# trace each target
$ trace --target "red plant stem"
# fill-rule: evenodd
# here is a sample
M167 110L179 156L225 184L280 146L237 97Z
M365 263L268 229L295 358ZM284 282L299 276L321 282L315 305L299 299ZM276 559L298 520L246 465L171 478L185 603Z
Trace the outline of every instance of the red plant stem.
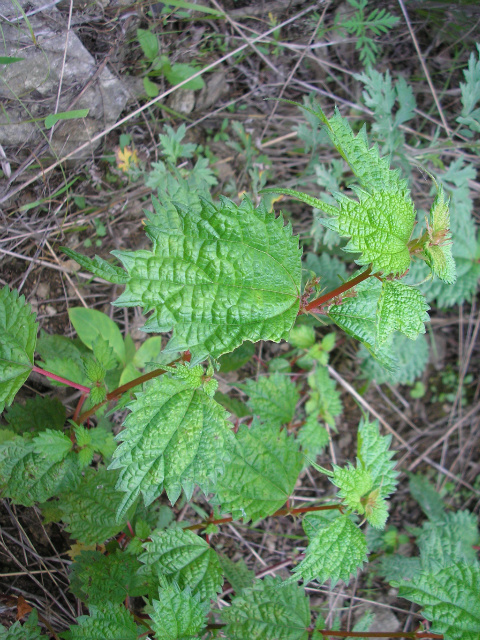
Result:
M35 372L71 387L79 390L88 395L90 392L90 388L57 375L48 371L42 369L34 365L31 370Z
M276 517L290 515L295 515L303 513L326 510L339 509L343 508L341 504L336 504L332 505L316 506L297 508L293 509L289 508L281 509L275 512L271 517ZM186 529L193 530L203 529L209 525L218 525L234 521L231 515L227 517L214 520L208 520L186 527Z
M304 311L310 311L333 299L348 290L356 286L363 281L369 278L373 269L369 265L368 269L351 280L344 283L332 291L323 295L306 305Z
M77 404L72 420L75 422L77 422L78 417L80 413L82 407L87 397L87 394L82 394Z
M358 638L405 638L414 640L419 639L424 639L443 640L444 636L442 635L426 632L375 632L367 631L363 632L343 631L324 629L319 629L319 630L323 637L331 636L334 637L349 638L353 637ZM208 624L205 630L212 630L221 629L228 625L221 623L215 623L213 624Z
M164 374L167 369L158 369L141 376L119 387L106 395L105 399L87 411L80 415L78 419L78 424L81 424L92 415L95 414L98 409L112 400L122 395L122 394L140 384ZM185 361L185 358L180 357L166 365L171 367L180 361Z
M359 638L405 638L414 640L423 638L428 639L434 639L443 640L443 635L426 632L375 632L367 631L363 632L341 631L321 629L320 631L323 637L332 636L330 637L352 638L350 637Z

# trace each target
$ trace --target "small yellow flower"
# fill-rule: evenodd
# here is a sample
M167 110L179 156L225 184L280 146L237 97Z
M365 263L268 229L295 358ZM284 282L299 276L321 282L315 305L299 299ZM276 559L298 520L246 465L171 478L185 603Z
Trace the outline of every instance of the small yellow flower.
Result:
M118 146L116 153L117 167L121 170L126 173L134 166L138 166L138 157L136 149L133 149L125 145L123 152Z

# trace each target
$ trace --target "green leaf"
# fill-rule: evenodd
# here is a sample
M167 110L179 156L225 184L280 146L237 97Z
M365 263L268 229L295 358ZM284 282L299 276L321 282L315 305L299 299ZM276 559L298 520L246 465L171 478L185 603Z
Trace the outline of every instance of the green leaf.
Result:
M35 453L48 457L49 457L51 462L61 462L73 448L72 440L65 434L51 429L48 429L37 434L33 440L34 449Z
M159 47L158 42L157 36L149 30L137 29L137 38L139 43L146 58L151 61L157 56Z
M335 207L322 202L321 210L334 217L321 221L324 225L350 240L342 250L353 253L362 253L355 262L360 265L372 265L373 272L382 271L384 276L402 274L409 268L411 259L408 244L415 225L415 211L413 203L410 198L399 192L377 191L370 193L357 189L358 201L353 200L340 193L334 194L339 206Z
M125 363L125 347L122 335L116 323L105 314L99 311L82 307L73 307L68 310L69 318L79 337L88 348L92 349L97 338L100 337L107 341L114 352L119 362Z
M217 391L214 396L215 401L225 408L229 413L234 414L238 418L246 417L251 415L250 410L245 403L244 403L237 398L233 398L226 394Z
M420 557L406 557L399 554L395 554L391 555L384 555L381 560L379 571L379 574L388 582L392 582L399 579L406 580L410 580L420 572L422 567L421 566Z
M146 96L150 98L154 98L158 96L160 92L159 85L149 79L148 75L143 78L143 84Z
M244 521L261 519L272 514L283 506L292 493L303 464L303 458L293 437L288 436L286 430L282 430L276 425L263 424L255 420L251 426L241 425L236 435L236 445L232 459L228 464L224 473L218 478L216 501L222 505L221 510L232 513L234 520L243 517Z
M403 335L394 335L391 340L387 345L390 355L394 358L397 368L392 371L385 368L376 360L366 348L362 346L357 354L361 360L362 373L369 380L375 380L379 385L387 382L391 384L404 384L413 385L416 379L422 375L426 368L429 360L429 347L425 335L421 334L414 342Z
M457 119L457 121L469 127L473 132L480 133L480 109L474 107L480 100L480 46L477 42L477 57L473 51L469 57L468 69L464 70L465 83L460 83L461 95L461 99L463 107L461 114Z
M149 571L158 576L165 576L170 582L176 582L182 590L188 587L192 590L192 595L199 594L202 601L214 598L221 589L223 582L223 574L217 554L203 539L189 530L172 529L161 531L154 531L144 546L146 552L140 556L139 560L146 565L145 572Z
M24 58L9 56L0 56L0 64L6 64L4 65L12 64L16 62L19 62L24 60Z
M375 278L369 278L356 286L356 297L347 297L339 304L330 306L327 316L349 335L361 342L374 357L387 369L393 369L395 365L394 361L387 351L379 349L376 340L377 304L383 285Z
M174 334L165 351L191 350L193 365L208 356L217 357L232 350L247 340L255 342L261 339L277 341L288 338L288 333L296 318L299 308L301 265L297 239L292 237L290 224L284 226L282 218L268 212L262 205L256 210L247 198L238 206L225 198L218 207L203 200L200 213L188 211L179 206L164 219L158 202L155 221L163 226L147 225L146 231L153 244L153 251L113 252L123 263L129 275L125 291L115 303L119 306L141 306L148 312L153 312L143 330L161 332L174 329Z
M153 610L150 614L152 628L157 640L188 640L198 635L205 627L207 623L206 616L210 608L209 603L201 603L198 595L193 597L188 586L182 591L174 584L160 588L158 594L159 600L152 599Z
M239 595L243 590L253 586L255 579L255 573L247 567L245 562L241 557L237 562L233 562L227 555L219 554L218 556L220 563L225 575L225 579L230 585L236 595Z
M445 514L445 506L441 497L426 477L419 474L409 474L409 489L412 496L419 504L426 516L433 522L439 523L443 522Z
M194 66L182 63L176 63L172 65L170 70L164 70L164 74L170 84L176 85L191 77L193 75L199 71L199 68ZM205 82L201 76L193 79L189 82L181 87L186 90L197 90L205 87Z
M344 262L335 257L325 252L319 256L313 253L306 253L304 262L303 263L305 270L313 272L316 276L320 277L320 286L327 291L332 290L339 286L348 279L347 269Z
M327 368L323 366L318 365L313 372L308 375L308 383L311 391L305 406L306 413L326 422L335 429L335 417L339 416L343 410L343 405L335 381L330 378Z
M362 498L368 494L373 488L373 480L368 470L361 467L356 468L350 465L344 468L333 465L334 474L331 482L340 489L338 495L350 510L354 510L361 514L365 511L362 502Z
M379 346L383 346L395 330L399 331L412 340L416 339L418 335L425 332L424 323L430 320L427 312L429 308L422 293L417 289L399 282L386 280L382 284L382 290L378 302L377 308L376 341Z
M64 407L58 399L47 396L34 396L36 397L27 399L24 405L17 402L6 411L5 418L9 424L10 428L21 434L29 431L38 432L48 428L59 430L63 428L66 418L66 411Z
M445 640L478 640L480 633L480 603L478 595L480 591L480 566L474 567L458 563L434 573L428 572L423 572L416 576L408 583L391 583L399 588L399 595L422 606L422 615L432 622L431 632L435 633L444 634Z
M159 137L160 144L162 148L162 152L169 162L176 164L180 158L193 158L198 146L192 143L182 143L186 133L186 124L181 124L176 131L170 126L165 126L165 134L160 134ZM178 192L183 191L182 186L188 186L185 182L176 185L178 190L176 194L170 193L168 200L164 202L165 206L172 210L173 215L175 215L175 208L171 202L179 202L188 206L191 197L197 204L196 210L201 211L201 205L198 199L198 194L181 194L186 196L187 202L181 197L178 197Z
M24 296L19 296L17 290L10 291L6 285L0 292L0 414L6 406L11 404L16 394L27 379L33 366L33 358L36 342L38 326L29 304L26 304Z
M34 609L29 615L28 620L22 625L19 620L12 625L7 629L7 628L0 624L0 640L47 640L47 636L41 633L41 629L38 625L38 612Z
M231 372L240 368L250 361L255 352L255 345L248 341L246 341L230 353L224 355L219 358L220 370L223 373Z
M48 115L45 119L45 125L46 129L51 129L59 121L76 119L83 118L87 118L89 111L88 107L87 109L72 110L67 112L62 112Z
M134 356L133 363L137 368L143 368L150 362L155 362L159 355L162 349L162 339L158 335L147 339L143 342Z
M34 442L18 437L0 445L0 484L3 488L3 495L10 498L17 504L31 506L36 502L43 502L62 491L74 489L80 478L80 471L75 454L69 453L61 460L51 458L48 452L36 453Z
M314 328L308 325L303 324L294 326L290 332L288 342L293 346L302 349L307 349L313 346L316 340Z
M318 529L310 541L306 551L306 556L294 570L296 579L301 578L307 583L316 580L321 584L330 578L333 586L340 579L348 583L351 575L367 561L367 546L365 535L348 517L343 515L336 518L328 525Z
M228 623L226 631L227 637L233 640L243 640L250 638L265 640L307 640L309 636L308 628L310 624L310 612L309 601L301 587L293 583L285 583L279 578L266 577L264 580L256 582L254 586L243 591L241 595L234 598L230 607L222 609L222 619Z
M278 373L274 373L273 375L261 377L257 381L253 380L248 380L243 384L238 386L245 390L249 397L247 403L254 415L271 424L287 424L293 419L296 405L300 397L295 385L288 376Z
M72 567L72 572L70 577L72 593L89 605L101 606L106 603L121 604L128 597L135 597L144 595L150 590L150 583L148 578L140 573L142 566L135 556L119 551L108 555L104 555L98 551L83 551L76 557Z
M459 561L467 564L478 565L477 553L474 547L480 540L476 515L466 511L459 511L451 513L445 513L442 522L424 522L417 542L420 552L423 570L436 572Z
M164 4L178 8L182 8L205 13L218 17L225 15L223 13L217 10L201 4L192 3L185 0L165 0Z
M317 416L313 415L310 415L303 426L299 430L297 436L297 441L300 445L302 451L307 459L311 459L315 461L316 457L321 454L329 442L329 436L328 432L319 422Z
M371 421L366 418L361 420L358 430L357 439L357 456L358 464L369 472L375 489L379 488L381 496L385 498L392 494L395 490L398 483L398 472L394 470L396 464L392 459L394 452L389 450L391 443L392 435L381 436L379 432L379 424L377 420Z
M428 225L429 242L425 245L424 250L426 261L435 275L448 284L453 284L456 280L456 268L455 261L452 254L452 237L450 231L450 225L449 202L445 202L444 190L442 184L438 188L438 192L430 212L430 225Z
M90 616L84 615L77 618L77 626L71 626L69 631L64 634L65 640L91 640L94 638L105 640L137 640L138 636L137 626L131 613L122 605L105 602L97 607L93 606L89 607Z
M88 469L76 488L59 496L59 506L62 512L61 518L73 538L85 544L101 543L115 535L123 529L127 520L131 519L135 508L133 504L119 522L116 516L119 506L124 498L124 493L115 490L115 485L118 479L118 473L114 471L108 471L103 467L99 467L97 471L93 469Z
M97 276L115 284L122 284L127 281L128 277L124 270L122 268L112 265L97 255L92 259L76 252L66 247L60 247L61 251L74 260L84 268Z
M125 429L116 437L123 442L115 452L110 468L122 468L116 489L127 492L118 510L120 519L141 493L147 506L165 489L172 504L177 500L183 487L189 500L196 483L206 492L216 481L218 473L224 471L224 461L229 458L229 450L233 444L233 437L224 409L200 388L193 377L190 381L178 378L178 369L176 378L165 375L152 381L144 393L138 393L136 400L129 405L131 413L124 423ZM204 374L202 367L194 367L201 370L200 377Z
M366 190L397 192L405 196L408 192L406 180L400 178L398 170L390 170L390 162L388 157L381 158L377 146L369 148L365 125L356 137L346 118L342 117L338 109L335 109L334 115L328 119L318 105L315 110L316 115L326 126L326 130L334 145L351 168L358 179L361 186Z

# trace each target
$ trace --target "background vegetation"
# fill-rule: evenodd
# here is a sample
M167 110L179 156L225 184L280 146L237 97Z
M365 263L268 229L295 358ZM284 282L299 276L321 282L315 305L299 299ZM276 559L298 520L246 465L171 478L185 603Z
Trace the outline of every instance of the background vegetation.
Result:
M110 390L167 361L160 338L145 339L141 311L110 306L122 289L90 275L60 252L60 245L90 256L108 257L110 250L143 249L145 210L152 211L150 194L166 191L185 206L195 206L195 195L226 195L238 204L245 193L257 204L263 187L287 187L318 195L348 190L354 179L313 116L291 104L267 100L281 97L308 105L315 99L329 115L336 105L357 132L366 121L370 138L409 182L421 225L433 199L431 174L444 187L451 204L451 227L458 279L454 287L430 280L421 285L431 306L428 332L415 342L399 336L390 346L400 366L389 372L344 333L304 315L286 342L249 344L221 359L217 397L241 431L253 416L274 415L310 459L323 466L355 461L357 424L367 416L378 420L382 434L391 434L400 485L392 499L386 531L367 530L370 564L348 582L313 582L306 588L314 615L334 631L422 633L424 618L390 583L411 576L438 554L434 531L439 528L454 540L466 561L474 563L478 551L480 384L478 285L480 262L477 167L479 160L480 106L479 13L475 3L391 2L231 2L190 5L180 1L160 3L56 5L64 25L77 35L100 69L105 65L128 87L129 100L119 120L93 135L99 144L61 153L54 136L88 115L72 105L62 113L45 103L44 112L34 118L40 143L4 147L3 170L0 283L19 290L36 312L42 335L37 346L37 365L86 387L95 386L94 344L98 331L119 349L103 376ZM114 518L118 504L103 487L113 491L115 481L104 471L115 447L114 438L128 414L125 398L74 432L85 471L80 490L61 494L14 483L4 464L0 572L3 597L0 638L58 637L83 614L91 613L68 638L90 637L88 627L99 603L126 604L148 635L156 614L144 609L142 585L122 582L116 572L136 573L124 563L128 552L133 567L153 529L175 530L212 519L209 505L198 490L188 500L182 494L172 508L165 495L148 508L133 507L119 525ZM254 509L245 523L232 499L230 511L236 520L201 527L206 539L220 555L226 581L214 601L222 610L257 577L288 575L307 547L308 526L283 514L258 521ZM103 385L84 406L78 403L82 391L59 386L33 373L12 406L3 413L0 435L6 447L18 437L63 428L67 418L78 418L104 397ZM319 287L331 290L353 270L336 233L319 225L320 212L286 197L269 194L263 198L290 221L305 250L305 277L320 276ZM304 507L334 497L334 488L325 476L302 460L291 461L300 474L287 508ZM26 122L40 86L17 99ZM422 282L427 274L419 261L407 276L412 284ZM113 576L104 593L94 591L107 575ZM31 38L28 16L17 27ZM93 319L82 310L87 307L106 314ZM223 634L211 618L208 634ZM266 394L259 393L264 380L274 384ZM4 71L19 63L2 57ZM114 564L122 552L122 569ZM164 585L165 600L172 585ZM45 438L44 452L53 444Z

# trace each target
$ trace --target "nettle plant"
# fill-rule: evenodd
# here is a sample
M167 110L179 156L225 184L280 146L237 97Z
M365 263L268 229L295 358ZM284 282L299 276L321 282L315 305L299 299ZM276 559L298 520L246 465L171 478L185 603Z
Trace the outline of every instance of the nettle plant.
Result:
M311 112L322 121L329 137L358 180L353 197L335 192L336 205L285 188L274 191L295 197L325 212L324 225L349 241L345 247L360 268L331 291L323 292L321 278L311 277L302 289L302 253L291 226L261 203L257 208L246 197L240 205L224 198L218 203L196 196L180 182L168 177L145 227L152 249L112 252L124 267L64 249L65 253L98 277L126 288L114 305L141 308L149 316L143 330L157 334L174 331L161 355L158 336L148 339L137 352L130 337L123 338L115 324L98 311L73 309L69 314L79 340L42 335L37 343L36 319L23 297L5 287L0 294L0 398L3 411L33 371L81 390L81 399L65 430L65 411L57 400L33 401L7 409L0 453L0 480L4 496L21 505L39 504L46 521L60 521L83 547L72 563L71 590L89 609L62 638L170 639L224 635L232 639L297 640L337 636L433 638L477 640L480 632L480 567L472 553L464 553L452 536L440 542L436 561L418 562L410 574L395 583L406 598L421 605L431 628L402 633L374 633L361 626L354 633L327 628L321 613L313 615L303 587L312 581L348 581L366 563L369 550L365 529L383 531L388 517L388 500L398 485L390 436L381 436L378 424L365 416L359 425L356 459L344 467L320 468L314 460L329 441L327 427L342 410L340 397L325 366L336 339L331 332L318 344L312 326L300 322L307 316L324 317L355 338L387 368L395 368L391 344L398 332L412 340L425 331L428 306L419 289L402 281L413 260L425 262L434 277L453 284L456 266L452 257L448 204L439 185L424 232L415 235L415 208L405 181L367 140L365 128L356 136L337 110L330 119L317 107ZM302 515L308 546L295 560L291 577L256 579L243 562L235 563L215 551L210 540L223 522ZM217 392L217 366L234 368L248 360L259 340L289 341L294 348L293 360L310 371L303 419L295 421L300 395L296 383L282 372L281 357L273 374L243 383L247 403ZM293 508L289 500L301 471L311 464L339 490L320 504ZM198 487L213 506L212 515L193 525L173 521L172 511L157 500L164 490L171 503L190 501ZM104 412L108 401L118 399L130 411L115 443ZM17 623L0 637L31 639L42 637L34 611L25 625ZM227 606L211 608L227 580L234 594ZM133 614L132 597L144 598L141 615ZM33 364L35 351L42 357L42 367ZM238 417L233 424L225 408Z

